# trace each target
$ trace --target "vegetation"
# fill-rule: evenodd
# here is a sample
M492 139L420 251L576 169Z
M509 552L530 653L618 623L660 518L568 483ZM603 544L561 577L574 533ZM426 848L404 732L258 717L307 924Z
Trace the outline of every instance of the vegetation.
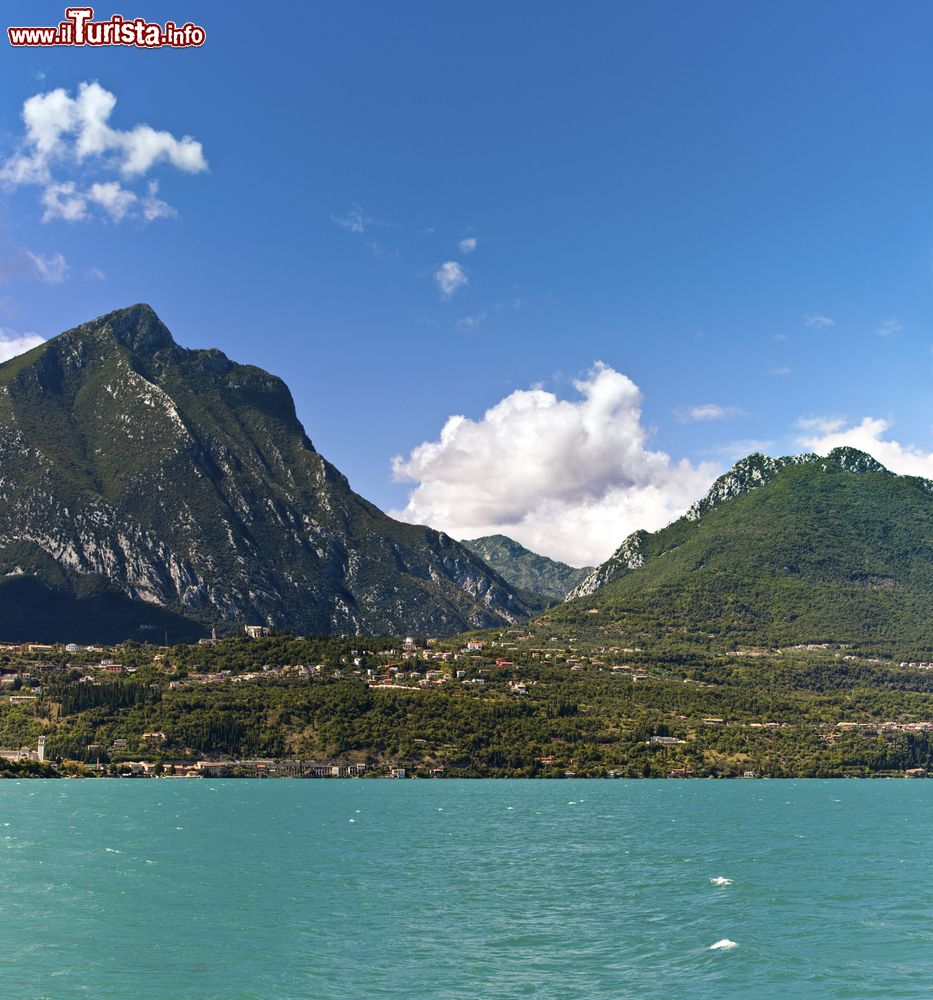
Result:
M924 479L889 474L863 453L843 448L824 459L809 455L785 462L762 486L756 478L716 503L705 502L695 520L686 517L653 534L640 533L637 566L621 564L599 570L611 581L594 593L548 611L543 626L561 633L571 630L592 640L629 636L655 640L680 633L708 637L726 649L745 643L768 646L808 642L857 643L862 650L918 656L933 646L933 485Z
M230 633L252 622L304 631L368 632L426 630L439 634L518 621L547 605L540 599L527 600L460 544L431 528L395 522L352 491L346 479L316 451L296 416L291 395L281 380L257 368L233 363L217 350L183 350L148 306L137 306L100 317L0 366L0 458L8 486L0 500L0 633L7 640L117 641L124 639L198 638L215 626Z
M483 650L448 641L404 652L397 640L360 641L324 636L302 639L286 636L166 649L137 645L64 657L56 649L39 664L30 654L8 653L3 669L37 694L33 704L0 704L0 745L33 745L39 734L46 734L48 756L96 766L145 760L165 767L188 759L283 758L364 763L372 775L403 765L413 774L455 776L732 776L864 776L933 767L933 671L863 655L849 648L721 651L664 638L656 647L626 648L594 645L573 637L554 641L516 630L482 635ZM133 668L133 673L112 674L98 663L102 657Z
M532 552L505 535L498 534L461 542L464 546L481 558L512 586L531 593L542 595L554 602L562 601L568 593L588 576L594 567L576 568Z
M861 776L930 768L933 731L933 483L888 473L869 456L847 448L819 457L745 458L682 518L656 533L638 532L578 586L581 596L553 607L518 628L513 624L551 602L519 590L564 587L569 570L498 536L471 542L513 582L508 583L476 555L437 531L393 522L359 497L304 437L285 385L262 371L232 364L218 352L179 349L150 309L136 306L86 325L0 367L0 457L11 488L0 509L0 633L4 638L72 640L68 647L0 649L0 745L14 751L46 735L48 754L73 769L148 761L161 768L196 759L269 757L365 764L370 774L402 766L416 774L458 776L673 775ZM151 642L200 635L220 615L232 632L238 620L268 621L310 633L158 647ZM5 761L0 774L44 773L27 761ZM138 639L107 649L74 646L129 634ZM496 627L443 639L460 628Z

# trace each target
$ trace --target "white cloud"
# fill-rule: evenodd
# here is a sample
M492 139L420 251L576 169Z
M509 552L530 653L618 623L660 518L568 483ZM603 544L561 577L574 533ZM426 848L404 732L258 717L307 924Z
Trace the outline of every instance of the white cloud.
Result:
M125 181L142 176L163 162L189 174L208 170L201 143L187 135L180 138L142 123L128 130L115 129L109 122L117 102L115 95L97 83L81 83L74 98L62 88L28 97L21 109L25 132L19 149L0 165L0 180L10 187L29 184L42 185L43 220L83 221L89 218L88 204L99 205L114 222L123 219L140 198L114 180L98 180L80 188L73 177L83 178L87 173L118 173ZM164 202L160 211L146 210L146 200L142 202L144 220L170 215ZM72 178L61 178L60 170L73 174Z
M877 335L884 337L896 335L904 330L904 324L895 318L889 318L882 322L876 331Z
M461 240L458 245L459 250L463 255L467 255L473 252L476 248L478 243L477 238L469 237Z
M106 279L106 274L99 268L92 266L87 270L87 277L93 280L102 281Z
M23 252L30 263L35 277L48 284L60 284L68 277L70 269L65 259L61 253L57 253L46 256L27 250Z
M141 125L126 133L115 133L118 137L115 142L125 155L121 170L127 178L146 174L155 164L166 161L177 169L187 173L196 173L208 169L204 158L202 145L188 135L179 140L166 131L158 131L147 125ZM113 142L112 133L104 142Z
M461 288L469 283L469 279L460 264L454 261L446 261L435 271L434 278L443 299L449 299Z
M18 334L8 329L0 328L0 362L6 361L44 343L44 338L35 333L29 332Z
M477 329L487 318L487 314L484 312L479 314L466 316L457 321L457 325L459 329L466 331L472 331Z
M117 169L126 177L141 176L158 163L167 162L184 172L195 173L208 169L201 144L188 135L179 139L166 131L158 131L143 123L128 131L110 127L109 120L117 101L116 96L96 82L79 84L77 96L73 98L62 88L30 97L23 103L22 116L25 127L23 147L3 168L5 179L15 182L43 182L49 179L51 168L55 161L81 161L110 154ZM5 174L9 164L13 175Z
M787 376L792 373L792 369L787 366L778 366L771 369L771 375L779 377Z
M141 197L115 180L94 183L84 190L79 189L72 181L48 186L42 196L42 204L46 207L41 221L47 222L59 219L68 222L86 221L90 216L89 207L95 206L101 209L112 222L119 223L131 216L145 223L160 219L177 217L177 212L173 207L158 197L159 183L153 180L148 183L145 194Z
M886 437L892 426L891 422L880 418L864 417L858 424L850 424L842 417L811 417L799 420L796 425L802 433L798 438L798 444L818 454L825 454L837 447L850 446L866 452L891 471L900 474L933 478L933 452L928 452L909 444L905 445Z
M126 190L117 180L104 183L93 183L87 193L88 200L102 207L114 222L120 222L137 200L136 193Z
M157 181L153 180L148 183L146 196L141 201L143 217L147 223L162 218L173 218L177 216L176 210L170 205L158 197L159 185Z
M680 407L675 412L676 417L681 423L720 421L748 415L741 408L734 406L724 406L713 403Z
M610 555L631 530L659 528L681 514L705 490L722 468L718 463L673 462L667 454L646 448L647 433L641 422L641 392L630 379L600 362L584 377L573 383L580 398L567 400L541 388L514 391L476 420L452 415L436 440L421 444L406 458L398 456L392 461L395 480L415 483L405 508L393 514L405 521L430 524L462 539L502 531L534 550L577 565L597 563Z
M47 222L59 219L69 222L83 221L88 217L87 208L87 194L78 191L74 182L70 181L50 185L44 190L41 200L45 210L41 221Z
M832 327L836 325L835 321L831 318L823 314L815 313L804 316L804 324L808 327L816 329L823 329Z

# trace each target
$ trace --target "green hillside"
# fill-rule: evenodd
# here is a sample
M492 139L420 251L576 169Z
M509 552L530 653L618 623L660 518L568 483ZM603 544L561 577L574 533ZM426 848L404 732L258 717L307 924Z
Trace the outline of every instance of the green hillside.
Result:
M776 460L754 455L738 464L684 517L658 532L631 535L612 559L598 568L578 591L581 596L547 613L544 628L584 627L588 634L650 636L683 632L733 643L780 645L804 642L844 642L882 649L925 650L933 644L933 484L923 479L890 474L868 456L851 449L838 449L827 457L807 456Z

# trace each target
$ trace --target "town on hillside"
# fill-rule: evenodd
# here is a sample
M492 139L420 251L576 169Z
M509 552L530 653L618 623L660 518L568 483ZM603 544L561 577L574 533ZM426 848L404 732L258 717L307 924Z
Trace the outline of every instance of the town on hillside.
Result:
M891 659L825 641L783 648L739 648L684 655L681 637L633 637L629 644L604 644L573 635L550 635L539 625L469 634L454 639L280 635L261 625L246 625L240 637L210 638L178 646L0 643L0 774L6 776L333 778L570 777L650 777L925 776L933 761L933 667L928 658Z

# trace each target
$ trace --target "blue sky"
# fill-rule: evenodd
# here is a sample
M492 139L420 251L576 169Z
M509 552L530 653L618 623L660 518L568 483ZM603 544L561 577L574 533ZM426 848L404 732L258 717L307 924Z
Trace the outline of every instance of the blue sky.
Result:
M135 2L95 13L203 24L207 44L189 50L7 49L0 65L0 158L24 152L23 103L32 96L95 82L117 100L107 122L122 135L143 124L201 143L203 165L157 160L135 175L121 171L115 149L81 160L62 152L45 181L0 187L0 325L9 339L31 332L44 338L122 304L149 301L185 346L213 346L285 377L314 444L378 505L463 535L498 529L571 562L601 558L635 527L658 527L734 458L756 447L777 455L852 440L900 471L933 476L931 279L933 275L933 9L924 4L593 3L582 10L554 3L266 5L271 26L255 25L252 5ZM78 193L115 182L136 197L117 222L113 200L86 201L83 219L47 218L47 187L71 182ZM57 23L63 4L5 4L5 25Z

